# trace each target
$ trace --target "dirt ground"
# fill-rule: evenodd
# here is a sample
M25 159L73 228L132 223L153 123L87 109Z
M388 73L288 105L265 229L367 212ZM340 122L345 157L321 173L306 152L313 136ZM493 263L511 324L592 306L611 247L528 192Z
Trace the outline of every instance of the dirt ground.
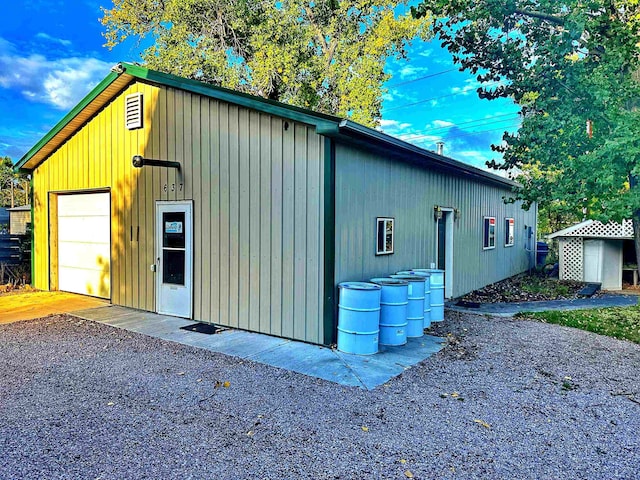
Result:
M105 305L109 304L106 300L80 295L62 292L51 292L33 291L35 292L17 293L12 292L0 295L0 324L10 323L21 320L26 320L44 317L53 314L68 313L76 311Z

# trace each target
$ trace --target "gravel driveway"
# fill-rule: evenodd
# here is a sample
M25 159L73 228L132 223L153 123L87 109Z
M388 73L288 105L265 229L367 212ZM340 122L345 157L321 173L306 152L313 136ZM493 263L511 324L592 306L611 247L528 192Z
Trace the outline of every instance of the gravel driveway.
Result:
M0 479L142 479L404 479L408 478L507 479L635 479L640 471L640 391L640 346L567 328L520 320L451 314L438 329L440 334L452 333L448 348L373 391L346 387L267 366L151 338L71 317L61 316L0 326Z

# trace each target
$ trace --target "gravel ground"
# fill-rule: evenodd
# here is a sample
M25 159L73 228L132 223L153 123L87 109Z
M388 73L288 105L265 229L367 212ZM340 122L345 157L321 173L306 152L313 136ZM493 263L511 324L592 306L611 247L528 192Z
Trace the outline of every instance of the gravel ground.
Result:
M637 479L640 466L640 346L577 330L528 321L453 314L437 330L450 339L446 349L372 392L346 387L271 367L139 335L71 317L61 316L0 326L0 464L0 479L189 479L431 479L521 479Z

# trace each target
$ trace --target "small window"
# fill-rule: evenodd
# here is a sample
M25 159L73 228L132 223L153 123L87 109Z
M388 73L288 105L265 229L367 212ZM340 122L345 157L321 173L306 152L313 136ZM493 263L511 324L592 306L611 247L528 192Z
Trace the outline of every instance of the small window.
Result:
M495 233L496 221L495 217L484 217L483 232L483 249L491 249L495 248Z
M515 220L512 218L505 218L505 247L509 247L515 245Z
M386 217L377 217L377 244L376 255L381 255L392 254L394 251L394 219Z

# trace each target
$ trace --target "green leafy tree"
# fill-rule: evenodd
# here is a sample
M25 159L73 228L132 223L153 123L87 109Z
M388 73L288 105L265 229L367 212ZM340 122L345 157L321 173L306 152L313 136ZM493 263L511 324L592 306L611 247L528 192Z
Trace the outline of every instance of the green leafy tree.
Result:
M379 122L384 83L390 76L384 72L385 63L389 57L405 58L407 43L417 37L425 38L428 32L426 19L415 19L409 14L396 16L394 9L403 2L384 0L288 0L280 1L248 0L113 0L113 9L103 9L106 45L112 47L129 38L143 39L150 36L154 43L142 53L144 61L150 68L223 86L302 107L351 118L369 126Z
M11 207L24 205L28 203L28 192L27 194L28 184L26 175L13 172L13 163L10 157L0 157L0 207Z
M638 0L478 0L472 3L462 0L424 0L414 12L418 17L428 12L438 18L434 24L434 31L453 55L454 60L482 81L499 82L478 90L480 97L490 99L501 97L510 97L521 107L522 123L516 135L504 134L502 144L492 148L503 155L503 160L490 162L491 167L510 170L524 186L513 195L529 205L535 201L553 207L553 201L562 214L580 218L584 216L603 221L633 218L636 251L640 259L640 193L638 187L640 168L639 54L640 36L640 9Z

